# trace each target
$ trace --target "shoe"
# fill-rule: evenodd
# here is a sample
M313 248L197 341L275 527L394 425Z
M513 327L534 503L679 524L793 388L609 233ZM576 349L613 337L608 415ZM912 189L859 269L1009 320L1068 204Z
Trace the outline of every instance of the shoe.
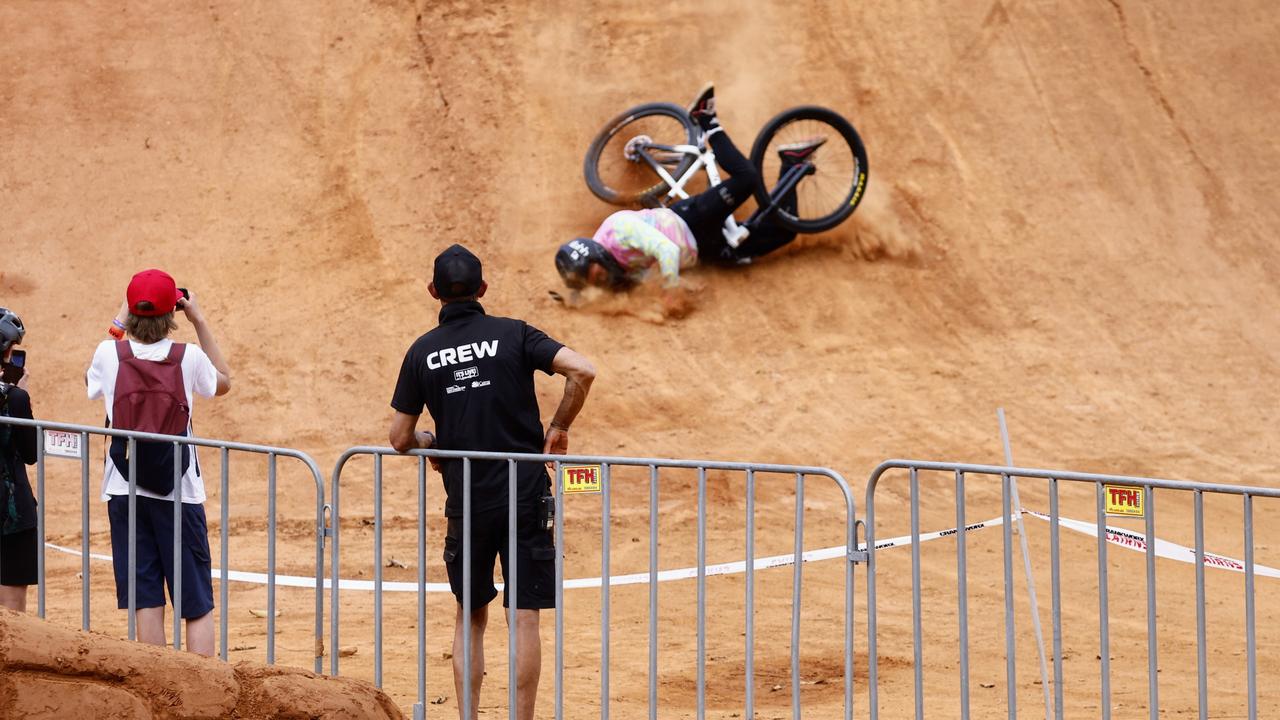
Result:
M719 124L716 114L714 91L714 86L713 82L707 82L701 89L695 99L688 107L688 114L704 131L718 126Z
M801 141L780 145L777 150L778 155L784 165L792 165L808 159L814 154L817 149L827 142L827 137L819 135Z

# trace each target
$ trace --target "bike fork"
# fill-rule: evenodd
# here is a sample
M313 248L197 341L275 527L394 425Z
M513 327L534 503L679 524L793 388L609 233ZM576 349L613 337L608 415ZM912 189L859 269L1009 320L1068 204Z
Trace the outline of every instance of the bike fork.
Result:
M776 210L784 197L795 189L803 177L816 172L816 168L811 162L803 162L788 169L781 177L777 186L770 196L770 202L766 207L758 208L746 222L747 226L754 228L768 215Z

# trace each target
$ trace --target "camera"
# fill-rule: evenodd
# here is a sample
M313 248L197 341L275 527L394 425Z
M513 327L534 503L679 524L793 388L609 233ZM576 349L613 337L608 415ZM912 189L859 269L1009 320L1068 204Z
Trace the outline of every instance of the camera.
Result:
M190 294L187 288L181 287L176 288L182 294L182 298L185 302L190 299Z
M11 384L17 383L23 376L25 372L25 362L26 352L23 350L14 349L11 354L9 361L3 363L3 369L0 375L0 381Z

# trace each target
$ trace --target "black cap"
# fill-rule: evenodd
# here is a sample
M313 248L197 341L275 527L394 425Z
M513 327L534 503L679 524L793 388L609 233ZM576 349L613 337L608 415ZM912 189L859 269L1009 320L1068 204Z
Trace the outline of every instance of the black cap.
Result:
M434 263L433 283L440 298L445 299L463 298L476 295L483 281L481 260L466 248L458 244L454 244L437 256Z

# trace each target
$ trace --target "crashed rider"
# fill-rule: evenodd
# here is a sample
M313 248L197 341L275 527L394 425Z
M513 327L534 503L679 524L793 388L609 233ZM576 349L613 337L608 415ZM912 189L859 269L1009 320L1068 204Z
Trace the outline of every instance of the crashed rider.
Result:
M689 115L697 123L729 178L720 184L666 208L619 211L609 216L590 238L577 238L559 247L555 259L557 269L567 286L577 290L588 285L622 291L643 280L650 268L656 265L666 288L678 287L680 271L698 263L743 264L792 242L796 234L766 219L735 249L727 243L722 231L725 220L750 197L761 180L755 166L736 148L716 118L714 86L708 82L689 108ZM808 158L827 140L820 136L778 147L784 170ZM782 206L794 212L795 193L783 199Z

